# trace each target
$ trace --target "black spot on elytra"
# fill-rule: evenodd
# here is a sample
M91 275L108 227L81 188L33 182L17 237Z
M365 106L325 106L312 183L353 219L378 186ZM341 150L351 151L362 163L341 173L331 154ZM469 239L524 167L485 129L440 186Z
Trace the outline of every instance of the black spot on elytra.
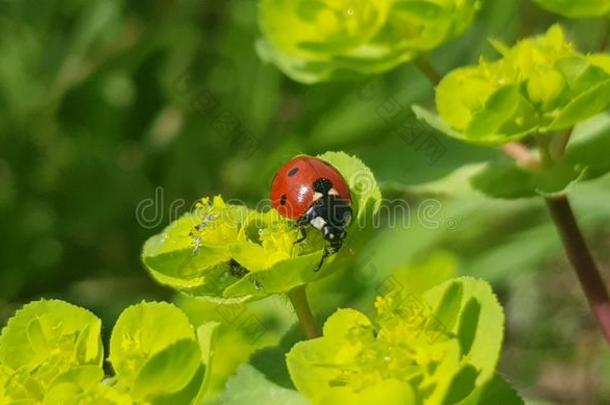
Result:
M288 172L288 177L293 177L299 170L298 166L293 168Z
M280 204L283 205L281 206L286 205L287 201L287 197L286 195L282 195L280 199Z

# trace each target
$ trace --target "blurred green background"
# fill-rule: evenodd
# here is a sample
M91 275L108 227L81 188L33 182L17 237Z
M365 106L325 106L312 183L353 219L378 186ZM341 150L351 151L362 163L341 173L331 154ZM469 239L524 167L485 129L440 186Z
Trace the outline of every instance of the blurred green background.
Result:
M174 295L151 281L138 260L142 243L190 207L200 196L221 194L254 205L266 196L275 169L295 154L341 150L360 156L377 176L386 198L406 200L410 207L402 221L386 212L381 229L365 252L356 252L360 264L349 273L331 277L315 286L311 300L321 319L339 305L371 310L374 297L390 282L412 289L446 273L472 275L491 280L507 311L506 346L499 369L531 403L610 403L610 353L598 333L541 201L500 202L487 200L468 189L466 179L470 165L502 157L498 151L462 145L417 124L409 110L411 104L433 105L433 87L409 64L387 74L360 81L304 86L288 80L275 67L261 63L253 48L258 35L255 0L160 0L151 2L108 0L0 0L0 326L24 303L40 297L58 297L89 308L104 319L107 334L122 308L143 299L177 299L196 323L212 318L227 320L214 306ZM605 20L562 20L526 1L487 0L467 34L432 53L431 61L442 72L476 61L480 55L495 56L486 38L495 37L510 43L523 36L539 33L560 20L582 52L597 51L606 33ZM265 337L252 344L236 326L227 321L221 352L224 365L215 371L218 391L228 375L258 347L275 343L294 320L285 302L261 302L248 308L266 324ZM572 189L575 209L606 277L610 266L610 177ZM610 117L596 117L596 124L610 131Z

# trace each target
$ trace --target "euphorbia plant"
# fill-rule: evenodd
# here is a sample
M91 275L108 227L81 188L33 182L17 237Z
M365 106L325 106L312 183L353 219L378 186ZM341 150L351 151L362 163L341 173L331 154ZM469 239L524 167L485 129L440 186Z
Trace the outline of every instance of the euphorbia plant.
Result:
M337 168L351 189L355 217L344 246L316 271L325 245L319 234L310 232L304 246L294 245L300 234L295 223L280 216L273 210L262 212L226 203L219 197L203 200L193 212L185 215L146 243L142 260L157 280L181 292L222 305L258 300L276 294L288 295L310 341L298 343L286 357L291 378L299 393L284 390L268 381L263 382L279 396L306 398L316 404L347 404L367 398L395 404L452 402L482 403L489 399L520 403L518 397L494 372L503 337L503 312L489 286L481 280L460 279L449 282L420 296L397 291L377 301L379 316L375 325L355 310L340 310L327 320L321 338L304 293L305 286L340 270L349 270L357 254L370 238L373 218L382 197L371 172L360 160L342 153L327 153L319 156ZM228 382L225 400L249 395L243 392L259 371L246 367ZM500 392L490 392L490 386L502 386Z
M101 320L88 311L59 300L41 300L26 305L11 318L0 336L0 404L109 404L118 405L138 403L200 403L204 397L209 376L208 370L216 323L208 323L194 330L184 313L174 306L166 303L141 303L127 308L120 316L112 332L108 362L112 365L113 373L106 374L103 367L105 357L101 339Z
M494 373L503 338L503 311L487 282L468 278L454 279L418 294L397 289L376 300L377 316L374 322L356 310L340 309L326 321L321 337L305 296L305 286L338 271L350 269L356 255L368 241L381 196L372 174L360 160L342 153L327 153L321 157L335 165L350 185L353 201L354 220L344 247L316 271L325 245L319 234L312 232L302 246L293 246L299 235L297 226L271 210L261 212L225 202L222 198L204 199L194 209L145 243L143 261L155 279L181 292L220 306L259 300L274 294L288 294L309 339L286 348L286 366L295 389L277 386L252 365L244 366L228 383L220 403L274 403L279 400L289 403L346 404L371 400L390 404L487 403L491 401L513 404L522 403L513 389ZM102 403L107 404L198 404L210 399L208 393L218 322L208 322L196 329L179 309L167 303L142 303L127 308L120 316L112 332L107 359L113 370L107 373L103 367L104 352L100 337L101 321L89 311L58 300L42 300L26 305L11 318L0 336L0 399L1 403L56 404ZM281 373L282 367L274 356L262 362L272 363Z
M145 244L142 257L147 268L156 280L187 294L213 300L220 303L237 303L259 300L274 294L289 294L301 316L307 331L312 336L317 333L312 325L307 304L302 290L306 284L327 276L353 262L354 252L361 248L366 241L372 229L373 218L380 204L381 195L371 172L360 160L342 153L327 153L319 157L334 165L343 175L352 191L354 219L343 248L327 260L321 271L315 271L324 253L325 242L318 233L310 232L308 238L302 243L295 244L301 235L293 222L282 217L274 210L259 212L241 205L226 204L221 197L205 198L196 206L194 211L183 216Z
M315 404L383 403L388 404L430 404L466 402L471 403L487 403L491 401L506 404L519 403L518 397L508 389L493 394L483 393L492 383L498 383L499 377L494 376L503 336L503 311L488 285L480 280L463 278L448 281L426 292L422 296L397 290L384 297L378 297L376 302L377 318L373 321L360 312L350 309L340 309L325 322L323 338L297 343L286 357L290 373L297 388Z
M265 59L273 62L289 76L298 81L309 83L387 71L402 63L413 60L460 34L470 25L479 6L479 0L448 0L444 1L384 0L375 1L365 0L354 1L338 0L309 1L305 0L262 0L260 4L259 21L263 37L258 44L259 54ZM427 67L425 60L419 59L419 63Z
M493 198L515 198L540 197L544 198L599 325L606 338L610 342L610 303L604 282L580 231L567 197L568 188L575 183L595 179L607 173L610 169L605 153L608 145L608 131L587 120L607 110L610 105L610 57L606 54L581 54L566 38L560 26L552 26L545 35L522 40L512 48L493 40L502 57L494 62L481 59L478 65L454 70L441 80L436 89L436 105L441 119L420 107L413 107L419 117L443 133L466 142L489 146L500 146L512 160L491 162L471 179L472 186ZM532 149L516 141L530 138L534 145Z

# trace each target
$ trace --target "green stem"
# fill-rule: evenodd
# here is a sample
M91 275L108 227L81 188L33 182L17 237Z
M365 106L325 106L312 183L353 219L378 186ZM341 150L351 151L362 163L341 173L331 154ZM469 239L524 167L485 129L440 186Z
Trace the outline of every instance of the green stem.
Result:
M557 139L557 143L554 155L554 159L558 160L563 158L565 155L567 147L571 138L573 132L573 128L569 128L569 129L560 134Z
M426 56L421 56L416 58L413 62L421 72L425 75L432 85L436 87L440 82L442 78L441 74L435 69Z
M540 134L536 137L538 144L538 148L540 152L540 159L543 166L551 166L553 163L553 158L550 151L551 137L546 134Z
M570 261L577 274L579 280L586 295L593 313L602 332L608 343L610 344L610 299L604 282L578 225L567 196L563 195L545 199L551 215L561 237L565 250Z
M287 293L293 307L298 318L306 338L311 339L319 337L320 333L310 308L306 293L305 286L299 286Z

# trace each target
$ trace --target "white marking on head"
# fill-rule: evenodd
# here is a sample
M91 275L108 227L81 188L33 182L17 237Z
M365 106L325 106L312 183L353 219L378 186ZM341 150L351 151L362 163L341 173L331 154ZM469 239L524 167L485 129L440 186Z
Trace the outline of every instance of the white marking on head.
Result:
M334 188L331 188L328 193L328 195L333 195L337 196L339 195L338 191Z
M326 225L326 221L322 218L323 217L317 216L310 221L310 224L315 228L319 230L320 230Z
M315 192L313 199L314 202L318 200L323 197L323 194L318 192Z

